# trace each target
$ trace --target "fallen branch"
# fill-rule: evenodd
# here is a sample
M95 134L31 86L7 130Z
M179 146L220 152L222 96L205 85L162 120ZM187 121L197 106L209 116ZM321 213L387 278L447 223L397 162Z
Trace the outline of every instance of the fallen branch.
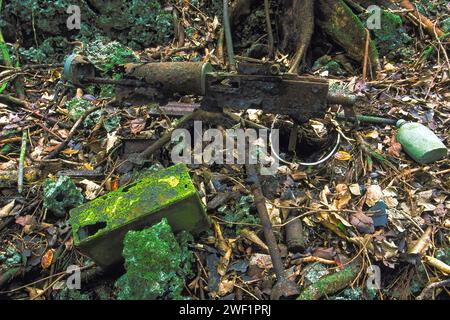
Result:
M18 172L18 193L21 194L23 190L24 172L24 167L26 152L28 135L26 130L23 131L22 140L21 150L20 154Z
M430 35L434 38L437 36L439 38L443 36L444 32L434 24L431 20L426 17L419 12L414 4L413 4L408 0L395 0L397 1L392 1L398 3L401 7L410 11L411 11L410 14L414 17L427 32Z
M322 298L333 294L347 287L357 276L359 272L360 268L359 262L353 262L345 267L344 269L331 275L323 276L319 280L308 287L300 294L297 300L318 300Z
M426 254L423 259L426 263L436 268L442 272L447 275L450 275L450 266L445 263L442 261L431 256L427 256Z
M70 131L66 139L61 143L49 154L44 158L44 160L48 160L53 158L57 156L68 144L69 143L80 126L89 115L103 107L102 105L98 105L89 109L79 118ZM114 101L114 100L110 103L111 105Z
M428 300L432 298L434 289L439 289L437 288L445 287L450 285L450 279L447 279L442 281L436 282L434 282L430 284L425 288L423 290L420 295L416 297L416 300Z

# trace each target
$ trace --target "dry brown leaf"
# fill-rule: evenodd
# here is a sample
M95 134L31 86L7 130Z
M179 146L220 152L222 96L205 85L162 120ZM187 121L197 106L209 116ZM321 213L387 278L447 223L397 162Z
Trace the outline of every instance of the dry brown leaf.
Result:
M50 249L42 256L41 261L41 265L43 269L45 269L49 268L52 263L54 254L54 250L52 249Z
M0 218L8 217L14 207L15 203L15 200L13 200L7 204L2 208L0 210Z
M374 206L375 204L383 198L383 193L381 187L378 185L371 185L367 188L366 195L366 205L370 207Z
M258 268L263 269L271 269L273 266L272 261L270 255L266 254L262 254L256 253L250 258L250 263L249 261L250 266L256 265Z
M219 285L218 295L220 296L224 296L229 293L233 291L235 283L235 279L234 278L229 280L227 279L223 279Z
M351 199L351 195L347 186L348 185L342 184L338 184L336 187L336 191L337 195L335 199L333 201L332 208L338 210L342 209L347 206L347 205Z
M130 123L130 129L132 134L137 134L143 130L145 129L146 121L146 120L142 118L137 118L139 119L133 119Z
M402 151L402 147L400 143L397 142L395 134L393 134L390 140L390 146L387 151L389 155L396 157L400 157L401 156L400 152Z

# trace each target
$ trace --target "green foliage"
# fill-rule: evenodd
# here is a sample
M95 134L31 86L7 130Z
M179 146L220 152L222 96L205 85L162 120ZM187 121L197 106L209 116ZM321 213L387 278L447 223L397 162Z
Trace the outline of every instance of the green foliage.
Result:
M38 63L52 63L61 62L64 56L70 53L73 47L69 42L77 40L83 42L85 46L97 41L98 37L103 37L107 41L116 40L135 49L142 49L153 45L164 44L168 43L173 34L173 20L171 12L164 9L159 0L137 0L125 1L119 0L101 1L89 0L89 5L84 1L60 0L12 0L5 3L4 14L5 19L0 19L1 26L8 29L15 27L15 18L19 21L25 43L19 52L27 62ZM68 17L67 8L72 5L78 5L81 10L81 29L71 31L67 29L66 23ZM114 56L118 57L117 61L110 61L112 65L107 65L106 69L121 62L121 58L130 56L130 51L123 51Z
M163 218L161 222L147 229L140 231L129 231L125 237L123 255L125 259L125 264L126 274L119 278L115 285L119 288L118 299L125 300L174 299L183 299L181 294L186 276L192 276L191 266L192 258L192 254L188 249L188 244L193 240L191 236L186 233L180 234L178 238L181 244L179 244L172 231L167 219Z
M223 219L232 223L226 225L229 227L236 226L231 224L237 222L242 223L255 224L259 224L259 218L255 215L250 213L250 210L253 204L253 196L249 195L250 196L242 196L239 200L234 207L224 206L218 208L218 212L223 215ZM236 225L237 231L249 226L241 225Z
M72 208L82 204L84 201L84 197L70 178L66 176L60 176L58 180L55 181L48 179L44 182L44 207L48 209L54 213L58 217L64 217L67 211Z
M84 52L86 56L89 60L92 63L104 73L108 73L115 70L118 67L130 62L136 62L137 58L132 50L128 48L116 41L111 42L104 38L97 38L96 40L86 45L85 52Z
M381 13L381 28L372 30L377 47L381 55L386 56L394 60L398 58L402 59L408 57L409 52L405 51L405 45L411 43L412 38L408 36L403 27L403 22L401 17L388 11L383 10ZM369 18L366 13L362 18Z
M121 119L121 118L120 114L115 114L117 115L114 115L105 119L103 123L103 126L107 132L111 132L115 130L116 130L120 123Z
M82 293L81 291L77 290L70 289L66 287L60 291L59 296L59 300L75 300L77 301L92 300L92 294L88 293Z
M27 49L23 48L19 48L19 53L23 60L24 60L28 63L38 63L40 64L45 63L60 62L64 57L64 53L68 48L68 42L65 38L61 36L51 37L44 40L43 43L36 48L35 47L31 47Z
M447 18L441 22L443 32L445 33L449 33L450 31L450 17Z
M20 253L13 247L12 246L8 246L5 252L0 252L0 259L1 265L7 268L10 268L21 263L22 259L22 257Z
M116 24L121 24L127 28L129 32L120 34L118 40L134 48L148 47L153 44L164 44L169 40L173 33L173 19L171 13L164 11L159 1L155 0L134 0L123 2L121 14L117 16L113 15L109 19L113 26Z
M68 109L70 119L75 122L89 109L93 107L91 102L82 98L74 98L68 101L65 104ZM100 120L101 116L101 111L97 110L89 115L83 122L84 127L91 127L96 124Z
M335 75L342 75L345 73L342 69L340 64L329 56L328 55L324 55L315 61L314 66L313 64L312 70L315 71L323 68L325 70L329 72L330 74Z

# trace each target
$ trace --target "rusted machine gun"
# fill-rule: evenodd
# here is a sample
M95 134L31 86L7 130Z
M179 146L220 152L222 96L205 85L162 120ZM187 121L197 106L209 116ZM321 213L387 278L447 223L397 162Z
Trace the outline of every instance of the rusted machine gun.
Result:
M64 79L78 86L95 83L116 85L117 100L136 105L143 105L153 102L158 102L162 105L183 95L191 95L204 96L200 107L207 111L221 111L225 108L244 110L249 109L260 109L267 113L287 115L300 123L306 122L311 118L320 118L324 116L328 104L339 104L343 106L347 117L354 117L353 108L356 98L351 96L330 95L328 81L318 78L300 76L281 72L281 67L276 64L265 63L265 64L245 62L237 63L237 72L218 72L213 70L211 64L204 62L175 62L153 63L138 63L125 65L125 77L121 80L115 80L95 77L95 67L81 56L73 55L66 60L64 71Z
M182 95L191 95L204 96L199 107L205 111L220 112L227 108L244 110L249 109L260 109L267 113L286 115L301 123L313 118L321 118L326 114L328 104L342 104L347 116L354 116L353 108L355 97L336 96L329 94L329 86L326 80L283 73L277 64L238 63L236 72L215 72L209 63L193 62L151 63L129 64L125 66L125 78L117 81L95 77L95 68L81 56L71 56L65 61L64 78L79 86L91 83L116 84L116 100L141 106L156 101L162 105ZM248 178L253 181L252 190L256 200L256 205L263 228L277 279L271 295L273 299L298 295L297 283L287 278L267 211L255 168L249 163L246 168ZM144 151L134 160L127 159L139 164L140 158L146 157L159 146L157 142ZM168 142L169 138L165 135L158 140ZM296 130L292 130L291 136L296 136Z

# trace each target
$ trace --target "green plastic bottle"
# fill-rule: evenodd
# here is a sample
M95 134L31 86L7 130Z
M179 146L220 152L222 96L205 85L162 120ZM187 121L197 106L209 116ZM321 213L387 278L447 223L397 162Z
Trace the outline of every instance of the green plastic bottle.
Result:
M430 129L419 123L408 122L404 120L399 120L396 125L399 128L396 136L397 140L402 146L405 152L416 161L421 164L427 164L441 159L447 156L448 152L446 147L442 142Z

